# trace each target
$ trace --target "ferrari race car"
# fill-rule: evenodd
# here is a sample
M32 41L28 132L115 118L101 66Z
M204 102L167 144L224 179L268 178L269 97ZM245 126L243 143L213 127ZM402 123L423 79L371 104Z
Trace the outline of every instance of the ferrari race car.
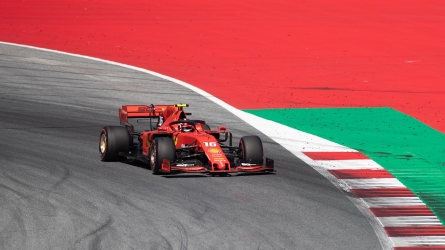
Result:
M257 136L245 136L241 138L238 146L232 146L232 133L227 130L225 126L219 126L217 130L211 130L204 120L193 120L186 117L192 114L184 112L184 107L188 107L188 104L163 105L151 105L124 105L119 110L120 126L107 126L102 128L99 140L99 153L102 161L139 160L148 164L154 174L182 173L208 173L212 175L225 175L232 173L247 172L251 173L274 172L274 161L268 158L263 159L263 147L261 139ZM140 124L149 124L137 133L134 125L140 126Z

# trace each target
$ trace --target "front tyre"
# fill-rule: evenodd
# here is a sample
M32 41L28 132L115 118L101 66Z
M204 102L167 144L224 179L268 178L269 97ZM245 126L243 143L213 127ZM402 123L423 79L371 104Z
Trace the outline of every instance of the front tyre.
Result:
M127 158L119 155L120 152L127 153L129 152L130 142L130 136L126 128L121 126L108 126L103 128L102 128L99 139L99 149L100 157L102 161L121 161Z
M263 145L261 139L257 136L245 136L240 139L239 147L241 148L241 153L240 158L253 164L263 165Z
M157 137L159 138L155 138L150 148L150 166L153 173L154 174L159 174L161 171L162 163L163 159L170 160L168 161L174 162L175 160L176 155L176 151L174 143L172 139L167 137Z

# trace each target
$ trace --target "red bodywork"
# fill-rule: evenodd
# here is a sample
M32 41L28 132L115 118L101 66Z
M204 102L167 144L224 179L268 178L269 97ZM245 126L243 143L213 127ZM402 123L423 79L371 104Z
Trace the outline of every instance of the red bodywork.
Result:
M266 162L265 166L256 164L242 163L238 166L234 166L233 159L228 158L227 151L235 152L239 147L232 147L232 136L225 126L219 126L217 130L210 130L206 129L204 120L188 120L187 115L192 115L189 113L185 113L183 108L189 106L186 104L176 104L174 105L124 105L119 110L119 116L121 124L126 126L130 133L138 135L139 144L138 145L140 157L148 159L151 145L156 137L168 137L172 139L175 145L177 157L180 158L174 162L163 159L161 171L165 173L177 172L202 173L211 173L218 174L242 172L274 172L273 160L266 158ZM128 122L130 118L147 119L157 119L156 127L135 134L133 125ZM199 165L187 163L180 161L181 154L187 154L187 156L201 155L201 158L205 156L205 165ZM185 132L180 129L187 121L193 122L192 132ZM229 146L224 145L223 142L230 142Z

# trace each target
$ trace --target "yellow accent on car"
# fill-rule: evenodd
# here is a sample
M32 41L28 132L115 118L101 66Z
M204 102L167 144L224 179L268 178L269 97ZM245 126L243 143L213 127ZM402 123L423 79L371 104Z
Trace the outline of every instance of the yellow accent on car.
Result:
M211 153L216 154L216 153L220 153L220 150L216 148L210 148L208 151Z
M184 103L178 103L180 104L176 104L173 106L181 108L185 107L189 107L189 105Z

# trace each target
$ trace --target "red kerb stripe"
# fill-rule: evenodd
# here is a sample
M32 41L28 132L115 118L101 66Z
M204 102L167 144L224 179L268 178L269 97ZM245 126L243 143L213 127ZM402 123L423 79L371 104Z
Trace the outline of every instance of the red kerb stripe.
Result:
M360 198L364 198L383 197L415 197L415 196L409 189L405 188L377 188L375 189L351 189L351 192L355 195Z
M377 169L379 170L365 169L348 169L344 170L329 170L329 172L339 179L351 179L372 178L394 178L392 174L391 174L386 170L382 169L384 170Z
M407 227L385 227L384 229L390 238L391 237L397 237L418 236L445 236L445 227L443 226L411 226Z
M305 154L313 160L352 160L369 159L368 157L363 154L359 152L302 152Z
M396 206L394 207L372 208L370 208L370 211L377 217L384 217L403 216L429 216L434 215L431 211L427 206Z

